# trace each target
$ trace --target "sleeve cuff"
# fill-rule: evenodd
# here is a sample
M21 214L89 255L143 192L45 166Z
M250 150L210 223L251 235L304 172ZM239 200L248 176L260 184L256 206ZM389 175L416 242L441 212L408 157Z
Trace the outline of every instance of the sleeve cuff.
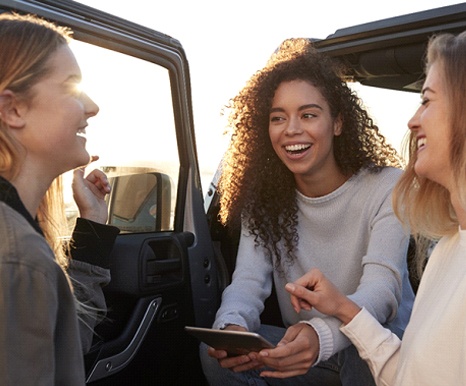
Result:
M98 223L82 218L77 218L76 225L72 237L70 253L73 260L81 261L104 268L109 268L110 264L110 254L119 231L117 227L107 225Z
M319 339L319 354L314 366L320 362L329 359L333 354L334 347L333 338L332 332L330 328L325 322L325 321L319 318L314 318L308 321L301 321L301 323L305 323L313 327L317 334Z
M389 330L385 328L363 307L362 310L355 316L351 322L346 325L342 325L340 329L353 343L357 348L362 358L367 358L367 354L375 351L381 345L385 342L391 340L397 341L399 339Z

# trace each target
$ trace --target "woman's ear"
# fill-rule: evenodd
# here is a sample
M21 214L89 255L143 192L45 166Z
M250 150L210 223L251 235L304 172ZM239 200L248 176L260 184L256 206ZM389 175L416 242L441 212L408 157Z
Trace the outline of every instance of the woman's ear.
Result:
M340 115L339 115L335 118L334 123L334 136L340 136L342 132L342 120Z
M24 116L24 103L19 101L14 92L8 89L0 92L0 119L6 123L10 128L20 128L24 127L25 123Z

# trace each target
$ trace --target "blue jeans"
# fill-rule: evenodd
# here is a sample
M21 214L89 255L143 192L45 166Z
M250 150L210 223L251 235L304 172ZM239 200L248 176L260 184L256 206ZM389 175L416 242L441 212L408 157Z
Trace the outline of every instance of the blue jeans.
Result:
M221 367L216 359L210 357L207 353L207 346L204 344L200 344L200 356L203 369L206 378L211 386L231 386L235 385L264 386L268 385L287 386L376 386L366 362L360 358L356 348L352 345L336 354L326 361L320 362L317 366L311 367L306 374L285 379L265 378L259 375L262 370L254 370L238 373L232 371ZM276 344L283 336L285 332L284 328L266 325L262 325L258 332L272 343Z

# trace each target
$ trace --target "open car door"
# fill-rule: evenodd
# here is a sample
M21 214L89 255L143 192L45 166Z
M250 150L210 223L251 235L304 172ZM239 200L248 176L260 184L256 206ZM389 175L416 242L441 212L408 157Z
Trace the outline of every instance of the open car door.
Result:
M198 360L198 341L184 333L184 325L210 327L219 304L220 294L215 257L205 213L195 145L188 64L181 44L171 37L72 1L20 1L0 0L0 12L31 13L71 28L75 39L71 46L82 69L85 89L101 108L98 116L92 119L87 130L88 149L101 157L93 166L102 168L110 178L113 188L109 201L109 223L121 228L111 258L111 284L105 288L109 316L97 329L93 349L86 356L86 375L88 384L95 385L201 385L205 382ZM76 210L70 202L67 212L71 223L76 216Z

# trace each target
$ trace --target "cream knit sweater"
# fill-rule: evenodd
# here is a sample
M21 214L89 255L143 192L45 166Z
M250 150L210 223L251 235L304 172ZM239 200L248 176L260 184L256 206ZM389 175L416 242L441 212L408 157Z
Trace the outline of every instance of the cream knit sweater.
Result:
M401 343L390 331L384 329L364 310L359 313L350 324L342 328L343 332L349 336L358 349L362 358L367 360L378 385L403 386L443 386L466 385L466 230L461 230L452 237L446 237L440 240L429 260L418 291L411 318Z

